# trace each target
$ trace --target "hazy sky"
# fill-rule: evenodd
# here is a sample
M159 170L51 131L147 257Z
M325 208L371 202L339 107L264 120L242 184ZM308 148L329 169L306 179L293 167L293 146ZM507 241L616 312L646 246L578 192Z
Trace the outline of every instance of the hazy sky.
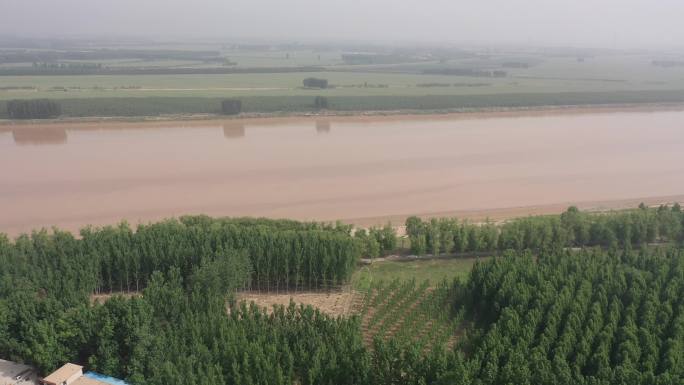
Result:
M0 34L43 36L56 35L137 36L171 37L270 38L300 40L333 40L505 43L618 47L684 46L684 0L191 0L0 0Z

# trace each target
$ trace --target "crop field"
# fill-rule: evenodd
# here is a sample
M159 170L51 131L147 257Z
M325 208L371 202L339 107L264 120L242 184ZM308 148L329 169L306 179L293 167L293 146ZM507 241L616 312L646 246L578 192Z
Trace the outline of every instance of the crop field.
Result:
M454 294L451 280L456 279L465 282L475 262L488 260L488 258L466 258L458 259L420 260L408 262L386 261L378 262L357 271L352 279L351 287L319 292L243 292L238 295L238 300L252 302L272 314L275 305L288 305L290 301L298 305L310 305L329 315L336 316L348 316L357 315L361 320L361 328L365 345L372 348L375 338L385 341L391 340L401 345L410 345L422 351L430 350L436 346L453 348L464 326L463 314L453 311Z
M335 96L414 95L475 95L509 93L538 93L631 91L650 90L684 90L684 71L678 69L666 70L653 69L649 72L610 73L610 68L597 68L597 72L574 69L557 69L550 65L548 70L543 66L527 73L520 70L504 78L483 78L464 76L438 75L415 73L395 73L344 71L280 73L161 75L82 75L60 76L0 76L0 99L33 98L53 98L57 99L103 97L149 97L153 96L178 97L296 96L313 95ZM333 88L321 90L303 89L302 80L308 77L319 77L327 79Z
M376 262L361 268L355 272L352 278L352 285L356 290L365 292L372 288L380 282L405 281L415 280L417 282L428 282L432 286L436 285L445 279L450 280L454 278L465 279L475 263L478 261L484 261L489 258L484 257L479 258L449 258L406 260L391 260L380 262Z
M460 76L363 72L332 72L304 73L241 74L153 75L102 75L2 77L1 99L32 98L54 98L58 99L104 97L233 97L256 96L305 96L312 95L335 96L382 96L395 95L402 96L431 95L474 95L525 92L567 92L571 91L594 92L611 90L670 89L684 88L684 82L677 84L636 86L628 83L605 84L599 81L570 81L551 79L482 79ZM301 80L312 76L326 78L334 88L319 90L303 89Z
M10 51L4 59L0 49L0 120L9 118L5 102L18 99L51 99L59 102L62 117L123 117L206 114L221 114L221 100L228 98L240 99L246 113L296 113L317 111L313 98L327 97L326 108L331 111L425 111L579 105L684 103L684 67L655 65L660 60L679 60L666 53L642 53L601 51L592 53L529 51L479 51L475 49L442 53L393 51L389 48L366 47L355 50L349 47L242 46L209 43L194 45L169 45L155 49L141 45L122 46L115 49L71 52L28 52L14 59L18 54ZM328 88L304 88L303 80L311 77L326 79Z
M272 68L274 73L182 74L149 74L139 75L109 74L0 76L0 100L49 98L68 101L74 99L114 98L126 100L117 102L102 101L90 103L110 105L105 109L101 108L94 113L114 116L129 115L132 111L118 111L117 104L148 103L139 99L165 98L162 103L173 103L170 98L194 99L189 104L205 103L201 98L274 98L276 111L311 110L309 104L288 110L289 105L299 103L286 100L293 97L310 98L322 95L336 100L329 108L342 110L359 109L417 109L468 108L607 103L682 102L682 97L642 97L651 93L684 93L684 67L662 68L651 63L662 57L655 54L619 54L607 53L580 60L574 56L554 56L541 53L477 55L441 61L423 59L407 62L360 65L344 64L342 50L235 50L219 48L213 60L227 60L229 69ZM182 60L175 58L60 61L60 65L97 64L110 68L137 68L171 70L175 68L188 69L216 68L219 64L191 58ZM479 71L505 70L506 77L450 75L438 72L472 69ZM331 86L326 89L304 89L301 82L308 77L326 78ZM320 72L283 72L278 69L320 67ZM179 114L213 112L211 108L198 109L188 108L174 111ZM88 112L66 107L65 116L92 116ZM171 106L166 109L141 111L143 115L165 114L177 107ZM1 64L0 69L30 67L30 63ZM525 63L525 67L505 67L509 61ZM255 106L259 112L273 112L267 107ZM441 98L439 103L414 98ZM629 96L606 97L607 93ZM581 97L567 98L567 94L575 94ZM173 51L175 56L190 56ZM355 98L351 103L343 98ZM534 94L540 97L523 97Z
M452 299L451 285L445 281L436 286L431 286L429 280L418 284L416 280L403 281L396 279L390 282L376 282L363 295L362 307L359 313L362 320L361 326L366 346L372 346L374 339L388 340L393 339L401 345L408 345L420 350L430 350L437 345L441 345L451 348L456 344L456 335L463 320L463 314L452 314Z

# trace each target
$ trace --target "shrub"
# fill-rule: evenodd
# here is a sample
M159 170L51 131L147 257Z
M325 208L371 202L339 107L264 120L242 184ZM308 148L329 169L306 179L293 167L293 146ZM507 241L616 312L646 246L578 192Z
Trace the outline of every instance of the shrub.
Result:
M221 104L222 108L222 113L226 115L236 115L240 113L242 109L242 104L241 100L235 99L224 99Z
M316 96L315 100L314 101L314 105L316 109L327 109L328 107L328 98L323 96Z
M318 88L323 89L328 88L328 80L326 79L322 79L316 78L310 77L312 78L307 78L303 80L303 84L305 88Z

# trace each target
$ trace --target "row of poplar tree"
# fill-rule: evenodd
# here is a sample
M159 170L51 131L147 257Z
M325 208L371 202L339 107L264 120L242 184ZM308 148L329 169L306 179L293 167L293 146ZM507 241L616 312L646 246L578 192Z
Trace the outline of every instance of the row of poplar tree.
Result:
M493 252L507 250L543 250L554 246L571 247L601 246L614 248L660 242L680 242L684 240L684 215L679 204L669 207L648 208L642 205L639 209L604 213L585 213L571 207L561 215L538 216L517 219L498 224L487 221L483 224L476 224L451 218L443 218L424 221L417 217L409 217L406 222L406 232L410 241L410 251L416 255L479 252Z
M56 230L54 234L43 231L22 235L12 242L0 236L0 269L11 271L16 276L28 278L35 282L44 281L45 290L66 293L75 291L100 293L140 291L144 288L155 271L165 272L177 267L185 279L192 273L194 268L206 261L211 261L233 251L240 251L247 255L246 268L251 273L244 286L270 290L282 289L309 289L340 285L347 281L354 269L360 254L358 243L350 234L350 226L260 219L214 219L207 217L184 217L179 220L171 220L145 225L139 225L135 231L125 223L115 227L86 228L81 231L80 238L75 238L69 233ZM68 279L58 279L58 275Z

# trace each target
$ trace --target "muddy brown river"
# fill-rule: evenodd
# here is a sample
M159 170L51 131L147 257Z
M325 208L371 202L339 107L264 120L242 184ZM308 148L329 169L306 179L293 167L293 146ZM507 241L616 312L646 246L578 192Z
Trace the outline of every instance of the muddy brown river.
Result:
M56 225L73 231L86 224L111 224L124 219L134 223L199 212L217 216L263 216L321 220L398 217L414 214L561 205L577 202L610 202L684 196L684 111L643 112L611 112L442 116L374 118L302 118L247 120L137 123L68 123L36 125L0 125L0 231L13 235L39 227Z

